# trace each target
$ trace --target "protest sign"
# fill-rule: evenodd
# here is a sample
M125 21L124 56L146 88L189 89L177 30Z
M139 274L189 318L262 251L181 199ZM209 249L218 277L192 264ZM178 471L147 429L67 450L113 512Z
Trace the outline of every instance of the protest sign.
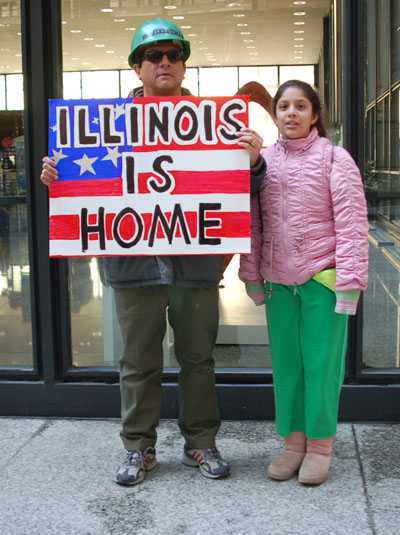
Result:
M50 256L96 256L246 253L250 251L249 153L237 145L236 131L248 124L248 97L238 96L232 98L164 97L151 98L83 100L51 100L49 108L49 154L56 163L60 178L50 184Z

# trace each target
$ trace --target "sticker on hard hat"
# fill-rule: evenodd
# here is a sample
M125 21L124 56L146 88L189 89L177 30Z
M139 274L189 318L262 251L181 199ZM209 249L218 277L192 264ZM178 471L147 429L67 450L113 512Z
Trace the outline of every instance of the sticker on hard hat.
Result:
M142 37L142 41L144 41L153 36L161 34L171 34L177 36L182 39L183 39L183 34L175 30L171 29L155 29L154 31L149 34L143 34Z

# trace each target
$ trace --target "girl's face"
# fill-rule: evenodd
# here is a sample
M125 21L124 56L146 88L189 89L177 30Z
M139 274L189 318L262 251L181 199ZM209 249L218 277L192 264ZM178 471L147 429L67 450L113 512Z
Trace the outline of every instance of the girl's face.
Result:
M313 114L312 103L305 95L302 89L295 86L291 86L286 89L277 103L276 112L276 122L281 134L290 139L304 138L307 137L312 126L318 120L318 114Z

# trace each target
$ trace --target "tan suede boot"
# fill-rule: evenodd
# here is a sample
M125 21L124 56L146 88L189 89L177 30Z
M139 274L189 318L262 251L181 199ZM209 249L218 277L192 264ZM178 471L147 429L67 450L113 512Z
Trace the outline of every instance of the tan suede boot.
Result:
M307 439L307 451L299 472L299 482L303 484L312 485L317 485L322 483L327 479L331 458L333 437L325 439Z
M306 444L305 432L301 431L297 432L291 432L289 436L285 438L285 450L270 463L267 474L272 479L282 481L292 478L298 471L305 456Z

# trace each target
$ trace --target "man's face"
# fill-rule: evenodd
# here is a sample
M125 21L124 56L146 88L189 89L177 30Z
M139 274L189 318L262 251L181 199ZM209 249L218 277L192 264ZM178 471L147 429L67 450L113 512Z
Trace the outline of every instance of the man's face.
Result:
M181 86L185 75L186 67L181 60L175 63L170 61L165 54L158 63L153 63L145 58L140 67L137 63L133 67L139 79L142 81L144 89L144 96L179 96L181 93ZM171 44L166 44L156 43L146 48L145 53L155 50L165 52L172 50L177 50L177 48Z

